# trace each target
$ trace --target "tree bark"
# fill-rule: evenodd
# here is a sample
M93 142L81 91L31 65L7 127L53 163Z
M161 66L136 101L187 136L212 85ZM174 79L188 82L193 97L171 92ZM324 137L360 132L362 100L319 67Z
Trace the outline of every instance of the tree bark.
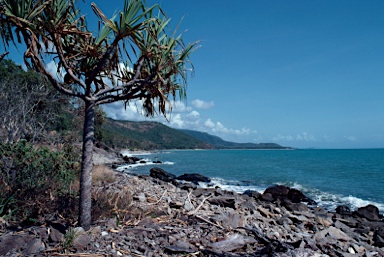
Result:
M92 221L91 217L92 197L92 171L93 161L92 163L93 155L94 131L94 124L95 114L94 109L95 107L94 102L92 102L85 100L85 109L84 124L83 137L82 160L81 170L80 185L80 192L79 215L79 223L85 230L89 230Z

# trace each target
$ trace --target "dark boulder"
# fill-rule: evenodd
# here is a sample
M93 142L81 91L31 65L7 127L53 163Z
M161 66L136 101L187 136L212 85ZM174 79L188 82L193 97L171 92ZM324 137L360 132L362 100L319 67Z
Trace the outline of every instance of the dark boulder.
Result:
M193 173L189 174L184 174L176 178L179 180L182 180L191 182L195 184L198 184L198 182L203 182L207 183L211 182L210 178L207 177L196 173Z
M359 209L355 212L353 213L359 216L367 219L371 221L378 221L380 220L379 209L375 206L370 204L366 206L358 208Z
M287 195L288 199L290 199L293 203L297 203L306 202L311 205L316 205L316 202L313 200L304 195L301 191L293 188L290 188L288 193Z
M273 202L275 200L271 193L263 193L261 196L261 200L269 202Z
M183 190L190 191L190 190L194 190L198 187L195 184L187 182L183 183L176 180L174 180L173 179L172 184Z
M136 164L139 160L140 162L140 159L136 157L132 157L124 156L123 159L124 161L130 164Z
M380 227L376 230L375 230L373 238L374 241L374 245L378 247L384 247L384 227Z
M286 199L280 204L283 206L288 210L290 211L301 212L308 212L309 210L308 206L306 204L300 203L295 203L289 200L290 199Z
M226 207L236 209L235 205L236 203L236 199L232 197L224 197L218 196L220 197L215 197L208 199L209 204L218 205L222 207Z
M200 196L206 197L210 195L214 195L216 191L216 189L214 188L196 188L193 192L193 194L197 197L202 197Z
M261 193L257 192L259 191L251 190L247 190L243 192L243 195L248 195L250 197L257 199L261 197Z
M341 206L337 206L336 211L337 214L344 215L351 215L351 211L349 207L344 205L339 205Z
M316 205L316 202L306 196L300 191L299 190L282 185L276 185L271 187L270 187L265 190L262 197L265 200L270 200L271 198L275 201L279 199L280 200L285 201L283 200L288 199L293 203L297 203L306 202L311 205Z
M282 196L284 197L287 197L288 194L290 189L289 187L281 185L274 185L276 186L272 186L266 189L263 194L271 194L274 199L278 199L277 198Z
M157 167L153 167L155 168L150 169L150 175L151 177L159 179L166 182L170 182L177 178L176 177L174 174L169 173L162 169Z
M134 156L130 156L132 157L128 157L135 162L137 162L141 160L140 158Z

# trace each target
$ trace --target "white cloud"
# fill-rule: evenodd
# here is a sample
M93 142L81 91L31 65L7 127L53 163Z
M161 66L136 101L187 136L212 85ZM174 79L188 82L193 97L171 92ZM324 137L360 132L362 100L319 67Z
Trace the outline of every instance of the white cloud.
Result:
M191 112L193 109L190 107L186 106L186 104L182 101L179 100L175 101L171 101L172 108L172 112L174 113L178 113Z
M104 111L107 113L107 116L113 119L119 120L123 120L140 121L145 120L146 116L145 118L143 111L141 109L142 103L139 99L138 101L132 101L125 109L124 104L123 102L115 102L110 104L104 105L103 106Z
M194 110L192 111L185 116L192 119L198 119L200 116L199 112L198 112Z
M173 127L182 128L183 128L185 123L182 119L181 115L179 114L175 114L177 115L174 115L170 121L170 123Z
M208 133L222 137L234 139L241 141L245 140L244 136L252 135L252 138L261 138L257 131L246 128L235 129L227 127L219 121L214 121L210 118L203 120L200 113L192 108L187 106L184 102L180 101L172 102L172 112L168 114L169 123L162 115L151 117L144 117L142 109L142 101L138 100L136 101L131 101L130 106L129 104L125 110L123 103L119 102L114 103L103 106L103 108L107 114L108 117L119 120L125 120L140 121L144 120L157 121L165 124L165 125L180 129L189 129L207 132Z
M293 141L294 139L294 137L290 135L285 135L279 134L275 136L275 138L274 136L272 140L275 141Z
M215 126L215 124L210 120L212 119L207 119L204 124L207 128L213 129Z
M50 61L46 66L47 71L53 75L57 80L62 82L65 74L65 72L64 68L60 68L59 73L57 71L57 65L54 61Z
M255 130L252 130L247 128L237 129L233 129L225 127L221 122L213 122L211 119L207 119L204 123L205 128L203 128L203 131L210 132L214 134L222 136L229 135L246 135L255 134L259 133Z
M312 135L311 135L306 132L303 132L301 133L296 136L296 140L299 141L316 141L316 138Z
M191 102L194 107L198 109L209 109L213 107L214 106L214 102L213 101L207 102L204 101L199 99L196 99Z
M306 132L301 132L303 133L300 133L295 136L289 135L285 135L279 134L272 138L272 140L276 142L285 141L293 141L310 142L317 141L315 137L312 135Z

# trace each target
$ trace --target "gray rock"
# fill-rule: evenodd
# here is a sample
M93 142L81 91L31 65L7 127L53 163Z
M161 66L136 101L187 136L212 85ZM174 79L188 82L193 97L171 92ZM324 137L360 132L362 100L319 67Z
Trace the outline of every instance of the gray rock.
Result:
M289 225L293 224L292 220L287 217L282 217L278 219L278 223L281 225L285 224L289 224Z
M190 211L196 208L194 206L187 198L184 203L184 206L183 206L186 211Z
M19 235L7 234L9 235L5 235L1 236L0 243L0 255L4 255L12 251L16 251L20 249L35 238L34 236L26 235Z
M140 193L134 197L134 198L138 200L142 203L146 202L147 201L146 198L145 194L142 192Z
M332 226L327 229L328 233L333 239L338 240L348 241L352 241L352 239L346 234L340 230Z
M248 196L256 199L260 198L262 194L257 191L253 190L246 190L243 194L243 195L247 195Z
M212 188L197 188L193 191L193 195L195 195L197 197L212 195L215 193L216 189Z
M74 235L74 237L72 245L75 249L82 250L86 249L91 242L91 237L85 232L83 228L79 227L77 227L73 229Z
M216 205L222 206L223 207L227 207L235 209L236 208L235 203L236 203L236 199L232 197L222 197L218 196L220 197L215 197L208 199L209 203Z
M352 234L353 232L351 228L345 224L341 222L338 220L336 220L334 224L335 227L342 230L344 232L348 234Z
M288 253L291 254L286 256L299 257L329 257L329 255L316 252L308 248L299 248L297 249L292 250Z
M254 238L250 237L247 237L240 234L233 234L224 240L219 242L217 242L213 243L209 246L216 251L225 252L227 252L235 250L244 247L244 245L251 243L255 243L257 242Z
M192 253L195 252L191 249L183 247L172 245L168 245L170 246L165 246L165 249L167 253Z
M114 218L112 218L107 221L106 225L108 228L109 229L115 229L117 225L117 220L115 216ZM145 194L144 197L145 199Z
M23 250L24 254L29 255L37 253L44 250L45 248L44 244L43 244L41 239L39 238L35 238L35 239L30 241L27 245L24 251Z
M50 228L49 239L53 242L62 242L64 238L64 235L58 230L50 226Z

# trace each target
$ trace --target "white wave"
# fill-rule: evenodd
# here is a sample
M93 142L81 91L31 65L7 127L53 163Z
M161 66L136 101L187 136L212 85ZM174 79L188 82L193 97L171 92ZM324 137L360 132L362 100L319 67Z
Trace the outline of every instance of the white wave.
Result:
M221 188L222 189L230 191L234 191L238 193L242 193L246 191L246 190L250 190L257 191L261 193L266 189L252 185L242 185L242 182L238 181L230 180L225 180L221 178L216 178L218 177L215 178L211 178L211 183L209 184L212 184Z
M281 185L285 185L299 190L307 196L317 202L318 206L323 207L331 211L335 210L337 206L342 205L347 205L353 211L357 210L358 208L366 206L369 204L371 204L377 207L382 214L384 211L384 204L372 201L366 200L353 196L344 196L321 191L317 189L310 189L304 186L297 182L293 182L287 183L282 182L275 184ZM240 182L232 181L227 181L220 178L216 178L211 181L216 184L221 188L234 191L241 193L248 189L257 191L263 193L267 189L251 185L249 186L240 185L242 184Z
M377 207L380 211L380 212L384 212L384 204L375 202L373 201L364 200L360 198L355 197L350 195L351 196L343 197L341 199L342 201L347 203L354 209L355 209L366 206L370 204L371 204Z
M318 205L323 207L329 210L333 211L338 207L336 206L344 205L348 206L352 211L354 211L361 207L367 206L367 205L371 204L377 207L380 212L384 212L384 204L372 201L366 200L353 196L346 196L324 192L318 190L314 190L310 193L308 193L308 197L309 197L318 203Z
M168 165L174 165L174 163L169 161L158 163L154 163L154 161L150 159L146 158L141 160L146 161L142 163L139 162L134 164L124 164L115 169L118 171L122 171L129 172L135 169L136 168L146 166L151 166Z
M130 157L135 156L151 155L153 154L152 152L142 151L135 151L123 150L119 152L124 156Z

